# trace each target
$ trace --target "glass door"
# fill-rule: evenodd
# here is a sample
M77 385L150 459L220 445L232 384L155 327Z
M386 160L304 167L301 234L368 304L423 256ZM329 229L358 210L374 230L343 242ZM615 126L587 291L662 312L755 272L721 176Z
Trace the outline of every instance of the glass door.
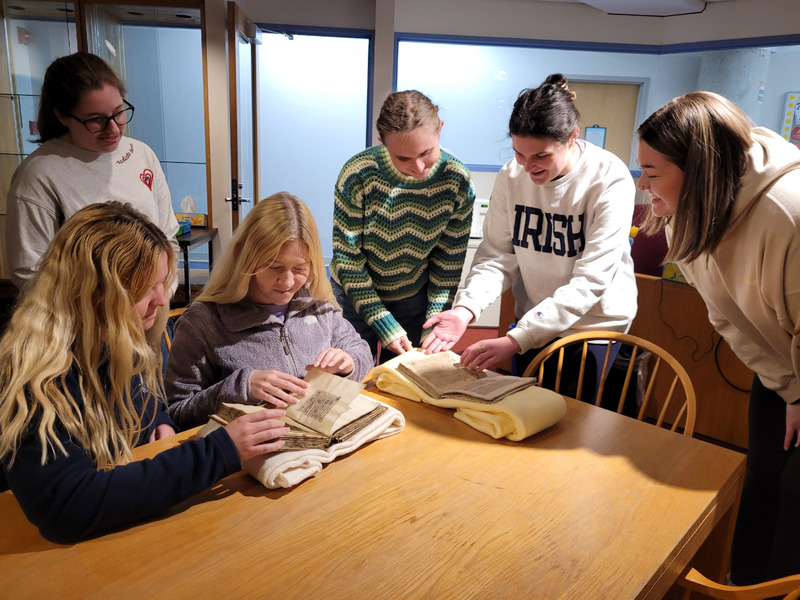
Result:
M0 59L0 279L8 279L9 273L5 252L5 229L6 199L12 175L23 159L37 148L38 131L36 124L39 97L45 69L55 59L78 51L75 5L71 2L39 0L1 0L0 5L0 51L2 55Z
M301 198L313 212L319 233L325 260L329 261L332 255L333 191L341 168L347 160L368 145L371 128L371 98L369 76L372 39L370 32L348 32L316 30L308 33L298 31L274 33L265 29L259 49L258 105L261 197L285 190ZM309 177L307 166L296 158L309 154L309 140L313 140L314 177Z
M126 129L126 135L148 144L159 158L169 186L174 210L209 215L207 193L209 162L207 158L202 0L142 0L132 3L115 0L85 0L69 2L50 0L0 0L0 187L0 298L9 275L5 253L4 235L7 191L13 174L23 159L38 147L36 124L39 96L45 70L54 59L82 50L99 55L116 70L128 87L128 99L136 108L135 118ZM207 269L209 256L208 248L200 247L190 253L192 268Z
M203 71L202 17L199 3L185 0L172 0L162 5L146 1L133 4L104 2L86 2L84 10L89 51L100 56L115 68L128 86L128 99L136 108L135 117L126 129L126 135L146 143L158 157L170 190L173 210L177 213L191 213L208 214L206 140ZM208 270L209 255L208 246L199 246L189 252L190 269Z
M254 81L257 62L255 48L256 44L260 43L260 33L256 25L251 21L246 16L234 2L228 2L229 44L230 109L231 155L231 196L225 200L231 203L232 230L235 230L258 198L258 181L256 168L258 151L255 135L257 125L254 108L256 106Z

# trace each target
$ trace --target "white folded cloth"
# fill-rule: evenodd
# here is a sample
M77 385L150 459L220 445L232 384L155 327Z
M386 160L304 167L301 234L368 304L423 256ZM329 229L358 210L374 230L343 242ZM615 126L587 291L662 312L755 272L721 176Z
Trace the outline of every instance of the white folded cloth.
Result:
M455 418L496 439L503 437L513 441L518 441L553 425L566 414L566 402L560 394L537 386L530 386L507 396L495 403L449 398L433 398L399 371L396 366L402 361L419 358L419 353L411 351L400 355L375 368L373 377L379 389L388 393L412 400L428 403L439 407L456 409Z
M399 433L405 425L405 418L399 410L366 396L360 396L376 404L383 404L387 409L384 413L345 441L337 443L325 449L311 449L273 453L255 457L244 462L243 468L266 487L272 489L289 488L319 473L324 465L343 455L350 453L368 442L384 438ZM211 420L199 430L198 436L203 437L223 425Z

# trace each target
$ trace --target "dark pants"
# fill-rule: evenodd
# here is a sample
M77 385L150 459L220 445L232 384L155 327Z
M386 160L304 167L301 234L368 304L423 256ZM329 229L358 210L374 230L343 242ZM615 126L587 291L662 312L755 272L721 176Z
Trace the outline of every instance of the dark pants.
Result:
M406 332L409 340L414 347L419 347L421 342L422 326L426 320L426 313L428 304L426 287L423 287L418 293L411 297L403 300L392 302L383 301L383 304ZM336 298L342 309L344 318L352 324L358 334L369 344L374 361L377 360L377 348L379 340L371 326L367 324L361 316L354 308L342 287L331 279L331 283ZM382 364L397 355L382 348L380 357Z
M800 454L792 445L788 451L782 450L785 431L786 403L776 392L766 389L757 376L753 379L749 409L749 431L747 467L732 546L731 579L736 585L747 585L800 572Z
M601 371L605 356L606 344L590 344L586 359L586 364L580 398L583 402L595 403L597 386L600 381ZM579 374L582 356L582 344L577 344L564 349L564 358L560 383L560 393L573 398L577 397ZM512 374L521 376L532 361L543 349L559 338L555 338L541 348L533 349L521 354L517 354L512 357ZM557 368L557 352L550 359L546 361L542 386L548 389L555 389L555 384ZM608 369L610 370L621 344L616 342L612 347ZM603 398L608 397L605 392L609 390L609 383L607 379L604 390ZM530 375L538 377L538 370ZM616 402L612 410L616 410Z

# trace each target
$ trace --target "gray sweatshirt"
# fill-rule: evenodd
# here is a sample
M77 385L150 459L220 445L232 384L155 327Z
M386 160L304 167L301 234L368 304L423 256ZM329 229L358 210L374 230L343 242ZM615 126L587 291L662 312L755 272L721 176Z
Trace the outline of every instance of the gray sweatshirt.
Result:
M181 428L189 428L205 423L221 402L251 403L248 392L252 371L274 369L302 378L306 375L306 365L312 364L320 352L330 347L339 348L348 353L354 361L354 370L348 377L361 382L373 365L369 346L343 317L341 311L329 303L312 301L305 288L301 288L291 302L284 322L246 299L234 304L193 303L177 321L165 379L168 413Z
M172 206L169 188L157 157L147 145L137 140L123 137L115 151L107 153L92 152L58 139L50 139L23 161L14 173L7 196L6 247L12 282L21 290L32 277L38 263L56 232L75 212L92 203L114 200L129 203L162 230L178 252L178 246L175 237L178 225Z

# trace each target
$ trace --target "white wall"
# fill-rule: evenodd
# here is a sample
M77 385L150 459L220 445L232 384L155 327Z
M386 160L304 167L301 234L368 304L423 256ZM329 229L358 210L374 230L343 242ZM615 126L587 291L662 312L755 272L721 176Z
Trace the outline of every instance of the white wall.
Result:
M239 6L251 20L261 23L279 23L295 25L342 28L373 29L375 25L376 4L382 0L236 0Z
M381 11L394 4L395 31L488 37L502 37L664 45L706 41L796 34L800 15L800 4L795 0L733 0L709 4L702 14L668 17L644 17L610 16L587 5L572 3L539 2L534 0L388 0L293 0L241 0L237 3L254 21L300 25L371 29L375 27L376 5Z
M744 38L754 38L797 34L797 25L800 21L800 2L796 0L733 0L709 4L702 14L670 17L611 16L583 4L544 2L529 0L334 0L239 0L238 4L253 21L263 23L367 29L375 29L374 114L391 87L395 32L544 40L597 42L618 44L667 45ZM700 57L662 55L650 87L647 108L648 114L676 95L695 88L700 66ZM211 148L221 154L224 150L212 130L224 131L226 115L220 109L227 83L221 68L225 50L219 41L225 30L218 20L224 14L225 0L206 0L206 14L210 38L214 38L210 59L215 71L210 77L208 95L215 100L210 116ZM768 126L776 129L788 81L796 82L798 54L772 54L761 119ZM220 200L214 199L214 225L229 228L229 208ZM480 197L489 195L494 176L490 173L474 174ZM213 175L221 191L230 174L219 171ZM212 159L215 171L228 165ZM220 231L224 244L229 238L229 231Z
M614 43L661 44L662 24L660 19L629 17L611 17L598 10L583 4L508 0L396 0L397 31L486 37L609 42Z
M731 0L725 2L709 3L705 11L700 14L664 18L662 44L677 44L704 41L764 37L797 34L800 21L800 3L796 0Z

